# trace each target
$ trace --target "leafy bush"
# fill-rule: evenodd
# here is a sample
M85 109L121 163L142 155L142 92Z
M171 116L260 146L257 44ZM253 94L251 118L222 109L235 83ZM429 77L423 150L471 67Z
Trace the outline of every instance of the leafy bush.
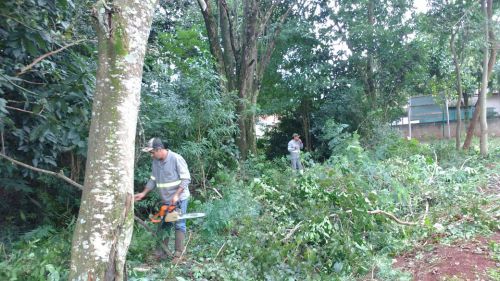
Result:
M60 230L56 230L53 226L45 225L24 234L19 241L7 249L4 260L0 262L0 279L13 281L16 280L47 280L52 281L67 280L69 269L69 260L68 258L71 254L71 244L73 229L73 225L71 224Z
M157 243L147 231L138 226L134 233L127 264L130 280L158 279L199 280L350 280L362 278L373 271L379 280L410 280L408 275L392 269L391 260L394 256L421 243L442 239L446 242L460 238L469 238L479 234L488 234L498 229L495 201L476 187L487 189L487 178L499 173L499 167L491 162L499 157L498 152L494 152L491 159L485 159L474 153L462 154L432 153L436 146L410 143L416 151L426 152L408 157L403 150L397 149L391 152L392 156L381 159L374 153L361 147L358 136L346 140L346 150L332 157L324 164L311 164L304 175L294 175L288 167L288 160L284 158L269 161L260 156L250 157L237 173L222 170L215 174L208 184L222 194L222 198L214 192L203 201L193 198L190 204L190 212L202 211L207 213L207 218L188 221L188 263L176 266L168 263L151 263L150 254ZM59 280L67 277L67 257L70 251L71 225L60 232L49 225L24 235L25 242L17 242L11 247L3 244L6 259L0 263L0 279L5 280ZM407 222L418 222L418 226L402 226L384 215L368 213L374 210L384 210ZM440 166L445 161L448 167Z
M361 277L373 270L381 280L409 280L409 276L391 268L392 257L419 242L440 237L447 240L468 237L480 233L486 234L496 230L498 226L493 213L489 211L491 204L475 187L491 172L482 168L485 163L478 155L469 155L469 163L478 163L474 167L463 165L463 161L450 165L456 158L436 151L433 146L412 141L387 139L382 158L372 150L368 151L362 148L356 135L346 141L346 149L322 165L314 165L307 169L303 176L293 175L283 160L283 166L259 157L250 158L245 164L241 173L245 182L233 185L232 191L225 190L224 199L206 203L211 206L210 213L196 241L196 247L191 250L197 265L188 268L187 272L193 279L213 278L220 280L282 280L286 279L327 280L350 280ZM374 210L382 210L392 213L401 220L419 223L418 227L402 226L384 215L367 213ZM230 204L246 204L245 199L255 198L255 205L238 208ZM450 167L440 167L439 162L449 160Z

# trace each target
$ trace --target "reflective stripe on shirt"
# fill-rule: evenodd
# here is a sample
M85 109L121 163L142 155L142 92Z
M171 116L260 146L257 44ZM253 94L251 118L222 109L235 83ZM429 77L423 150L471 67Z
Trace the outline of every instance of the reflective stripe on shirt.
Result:
M180 185L182 181L180 180L176 180L176 181L165 183L156 183L157 188L163 189L178 186Z

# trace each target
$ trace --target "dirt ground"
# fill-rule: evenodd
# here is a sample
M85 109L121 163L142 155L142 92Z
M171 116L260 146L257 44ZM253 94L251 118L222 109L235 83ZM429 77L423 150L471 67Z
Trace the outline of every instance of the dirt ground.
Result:
M395 267L403 271L411 272L415 281L431 281L454 280L492 280L492 278L488 277L487 270L496 268L498 270L500 264L495 262L491 255L491 249L489 244L494 241L500 244L500 231L489 237L480 237L470 240L457 242L450 246L435 244L430 251L420 250L415 251L396 258Z

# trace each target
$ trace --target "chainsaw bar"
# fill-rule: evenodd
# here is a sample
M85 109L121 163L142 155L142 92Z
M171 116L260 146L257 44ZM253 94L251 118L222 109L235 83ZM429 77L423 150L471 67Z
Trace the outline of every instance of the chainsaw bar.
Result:
M178 220L185 219L189 219L205 217L207 215L204 213L185 213L187 214L183 214L178 217Z

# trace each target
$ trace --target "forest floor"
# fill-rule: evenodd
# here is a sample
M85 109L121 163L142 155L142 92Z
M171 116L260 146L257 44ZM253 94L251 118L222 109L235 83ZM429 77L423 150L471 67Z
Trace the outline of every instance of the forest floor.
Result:
M395 267L401 270L412 273L414 280L423 281L462 280L495 280L495 275L498 279L498 271L500 267L500 263L495 258L494 247L500 245L500 232L498 232L489 237L479 237L465 241L459 241L449 245L438 244L434 245L428 245L396 258Z
M448 245L438 242L444 237L434 237L429 240L423 242L421 246L417 247L412 252L406 253L396 258L393 266L400 270L411 273L415 281L427 281L490 280L500 280L500 231L498 231L490 236L478 236L471 239L459 240ZM500 175L496 174L490 177L487 187L481 190L486 196L493 196L498 200L493 200L499 203L500 195ZM498 210L499 204L492 207ZM470 218L459 218L462 219L472 219Z

